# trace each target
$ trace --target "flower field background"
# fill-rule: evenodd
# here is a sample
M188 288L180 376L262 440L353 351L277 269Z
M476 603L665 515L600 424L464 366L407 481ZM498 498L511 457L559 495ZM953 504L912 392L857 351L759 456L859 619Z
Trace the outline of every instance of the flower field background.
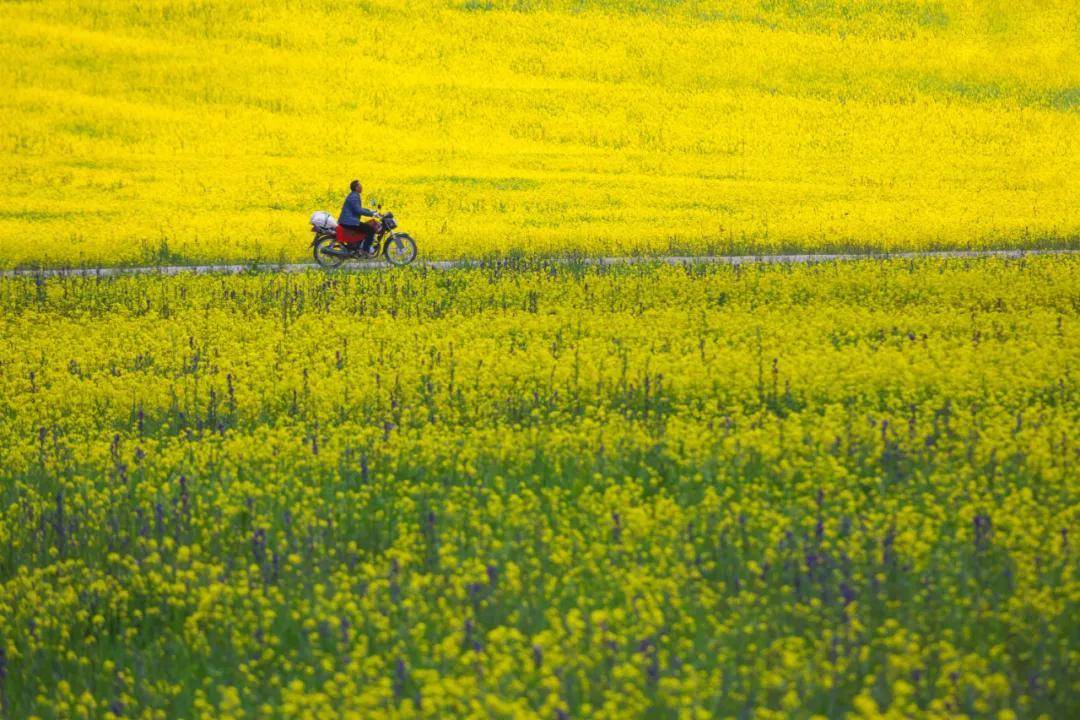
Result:
M307 261L308 214L338 208L354 176L416 237L425 258L481 259L469 268L342 274L0 276L0 718L492 718L1069 717L1080 704L1080 501L1080 254L971 259L890 259L802 266L590 265L582 256L1080 247L1080 17L1072 0L686 0L274 0L0 1L0 268Z
M446 272L95 278L17 278L0 281L0 714L6 717L604 717L1067 717L1078 696L1077 466L1080 462L1077 369L1080 358L1080 258L1046 255L1023 260L882 261L804 266L594 268L521 262Z
M1080 29L1074 0L972 2L968 0L753 0L670 2L655 0L462 0L441 2L330 0L250 2L237 0L43 1L0 3L0 266L136 264L304 259L307 216L316 209L338 210L348 182L355 176L413 232L425 257L582 253L594 254L1075 246L1080 232L1075 200L1080 194Z

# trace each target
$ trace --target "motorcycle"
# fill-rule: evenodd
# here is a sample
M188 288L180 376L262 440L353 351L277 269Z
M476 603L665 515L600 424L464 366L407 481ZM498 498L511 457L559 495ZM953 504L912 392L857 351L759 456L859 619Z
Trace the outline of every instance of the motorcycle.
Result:
M414 261L418 253L415 241L409 234L397 231L397 223L392 213L376 214L369 224L373 226L374 232L370 248L366 251L361 248L365 233L339 226L330 214L325 212L315 212L310 219L311 227L314 237L310 244L316 264L326 269L335 269L349 259L367 261L384 257L389 264L396 266L405 266Z

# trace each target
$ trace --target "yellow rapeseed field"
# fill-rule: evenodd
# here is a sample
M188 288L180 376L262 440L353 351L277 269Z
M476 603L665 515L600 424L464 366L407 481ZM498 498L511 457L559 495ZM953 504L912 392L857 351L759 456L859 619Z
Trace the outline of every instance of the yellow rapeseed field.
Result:
M1080 237L1080 33L1075 0L686 0L367 0L42 0L0 3L0 266L303 259L306 217L316 209L338 210L350 179L362 178L367 194L395 210L429 258L499 254L632 253L1071 245Z
M1015 260L896 260L810 266L689 267L504 264L448 272L93 278L17 278L0 284L0 718L497 718L1068 717L1080 695L1078 540L1080 257Z
M595 264L580 256L1080 247L1080 17L1075 0L97 0L0 1L0 662L0 720L323 718L595 719L1071 717L1080 703L1080 253L973 259L912 257L798 265ZM443 272L426 265L368 273L250 270L233 274L47 274L37 267L308 261L308 215L339 208L353 177L417 239L422 257L477 259Z

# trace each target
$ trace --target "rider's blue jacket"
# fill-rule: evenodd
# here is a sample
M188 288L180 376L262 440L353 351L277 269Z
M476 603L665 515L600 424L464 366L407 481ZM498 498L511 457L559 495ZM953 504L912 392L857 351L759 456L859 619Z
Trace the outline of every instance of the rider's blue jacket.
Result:
M359 225L361 221L360 217L371 217L376 214L372 211L362 207L361 197L358 192L351 192L346 198L339 216L338 221L338 225L351 226Z

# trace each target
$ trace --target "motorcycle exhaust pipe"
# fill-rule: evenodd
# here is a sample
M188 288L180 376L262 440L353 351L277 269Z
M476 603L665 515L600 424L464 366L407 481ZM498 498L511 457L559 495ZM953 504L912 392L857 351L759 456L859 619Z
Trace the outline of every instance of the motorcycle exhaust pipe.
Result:
M331 256L347 258L352 256L354 254L351 252L346 250L342 250L334 248L329 248L321 250L322 254Z

